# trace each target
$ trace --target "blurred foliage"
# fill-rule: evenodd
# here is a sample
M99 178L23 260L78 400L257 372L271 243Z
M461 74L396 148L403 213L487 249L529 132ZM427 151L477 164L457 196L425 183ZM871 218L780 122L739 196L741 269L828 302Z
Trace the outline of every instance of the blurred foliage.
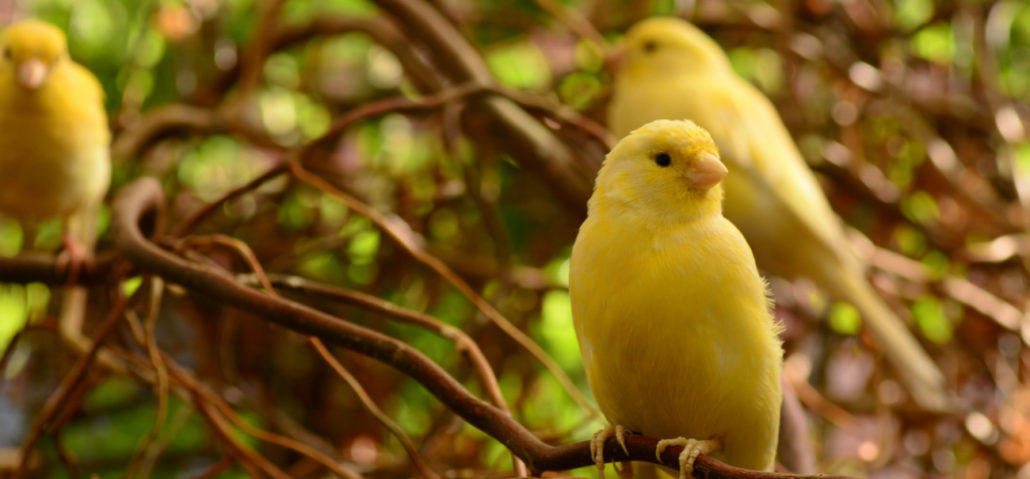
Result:
M787 355L821 396L804 400L837 403L848 416L844 422L816 407L810 415L822 471L886 477L1030 477L1030 398L1026 320L1028 239L1024 233L1030 145L1024 124L1030 112L1030 3L931 0L764 2L745 0L619 2L565 0L554 3L585 18L613 43L633 21L653 13L691 16L726 48L735 70L771 96L843 219L902 260L877 262L871 276L893 305L908 312L914 327L947 374L962 405L977 413L933 418L915 411L880 359L852 306L828 303L805 283L772 282L784 324ZM172 224L266 171L281 158L277 148L295 148L327 132L333 120L367 102L419 91L390 47L359 31L314 36L273 51L263 61L251 96L234 80L251 47L271 33L258 25L267 2L251 0L31 0L0 10L9 17L32 14L66 30L72 55L101 79L116 138L132 134L154 109L176 102L207 109L236 99L243 123L219 132L174 134L115 161L113 192L136 176L159 176L168 193ZM428 250L449 264L548 352L581 388L587 389L569 312L568 255L581 216L565 209L540 176L498 147L460 137L452 145L443 113L381 115L352 125L327 156L327 175L367 203L406 222L425 239ZM532 358L485 320L465 298L338 200L295 180L279 178L222 206L198 231L231 235L249 244L268 272L294 274L367 293L433 316L470 334L485 352L516 418L553 443L584 439L598 427ZM293 334L171 287L157 321L160 349L196 373L253 425L295 437L316 438L369 477L408 477L415 473L399 443L363 409L353 393ZM612 77L602 49L530 0L473 2L436 2L477 49L497 81L602 120ZM411 436L433 469L451 477L509 470L512 463L501 444L459 421L417 383L370 359L343 353L343 361L382 409ZM154 424L158 398L150 388L125 378L97 374L81 409L63 429L63 443L85 473L120 478ZM189 477L216 463L227 450L191 403L172 396L150 452L153 477ZM4 372L3 399L17 406L0 412L28 422L73 363L50 336L27 327ZM363 309L297 294L311 305L396 337L428 354L477 395L483 390L451 341ZM46 327L55 308L45 285L0 285L0 346L28 324ZM274 22L295 27L320 18L379 19L375 3L361 0L286 0ZM55 250L60 236L56 224L29 230L0 218L0 256L28 249ZM1016 330L1005 328L947 286L957 277L1021 313ZM235 430L245 443L297 476L319 476L319 470L298 455ZM67 475L51 442L41 449L41 478ZM227 251L204 251L212 263L244 273L247 267ZM1008 256L974 254L1004 236L1016 244ZM17 447L28 428L0 431L0 447ZM135 277L121 285L128 295L148 282ZM235 466L218 477L246 477L245 470ZM249 141L247 131L269 138L271 144ZM98 312L110 297L94 290ZM99 249L111 247L105 232Z

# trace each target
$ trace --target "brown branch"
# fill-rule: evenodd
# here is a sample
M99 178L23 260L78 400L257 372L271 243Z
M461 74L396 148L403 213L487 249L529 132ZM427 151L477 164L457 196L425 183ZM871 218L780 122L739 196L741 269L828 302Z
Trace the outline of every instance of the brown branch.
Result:
M14 478L18 479L26 471L30 454L38 441L45 433L53 431L58 417L63 409L73 406L70 399L86 379L92 363L97 356L103 341L115 328L129 302L128 298L122 296L111 310L93 335L91 345L86 353L77 361L59 386L45 403L36 423L23 443L20 455L19 465L14 474Z
M142 342L155 374L154 391L157 398L157 407L152 427L139 443L133 455L128 462L127 471L127 477L133 477L138 474L141 463L151 445L157 438L164 424L168 411L168 404L169 382L167 368L161 357L156 338L156 322L163 298L164 288L164 281L160 278L151 278L150 285L150 299L144 324Z
M179 133L200 131L207 132L214 132L222 130L222 124L214 110L183 104L169 104L157 107L150 110L118 135L112 146L112 157L117 158L135 158L143 150L163 139Z
M199 223L222 205L246 193L254 190L269 181L288 171L287 165L285 161L280 161L264 173L253 179L247 183L227 192L223 196L199 209L179 225L176 231L176 236L183 236L187 234Z
M370 414L396 437L411 459L412 463L422 476L428 479L439 479L439 475L432 470L418 452L408 435L377 406L358 381L329 350L318 337L308 336L309 343L317 353L348 385L354 392L363 406ZM201 242L226 246L234 250L249 264L257 283L274 296L280 296L252 250L243 242L238 239L219 235L214 236L196 239L192 237L183 239L180 243L184 246L188 244ZM487 364L488 375L484 387L490 391L496 391L498 400L496 405L507 412L507 409L492 371ZM448 338L454 337L453 328L444 329L443 324L438 322L432 326L440 326L441 334ZM321 290L353 298L363 296L358 294L350 295L343 291L334 291L328 285ZM416 322L426 323L425 318L417 317ZM473 351L480 353L478 357L483 357L476 346ZM428 323L435 323L433 319ZM469 348L462 348L467 352Z
M235 436L231 427L223 416L210 404L200 399L198 392L194 402L202 414L220 438L231 448L232 452L244 467L250 466L263 472L274 479L289 479L290 476L277 467L264 457L252 450Z
M240 77L236 87L239 91L237 100L238 104L248 101L258 86L262 77L265 60L272 51L272 37L266 33L274 30L280 18L281 7L285 4L285 0L266 0L262 2L256 2L258 13L249 45L241 54L239 63L240 67Z
M568 393L588 414L597 415L596 411L571 380L552 358L524 332L512 323L490 303L442 261L429 253L422 246L425 242L423 238L412 230L410 226L398 217L381 214L356 198L334 186L328 181L307 171L297 162L293 162L290 167L294 176L343 201L349 209L369 219L416 260L431 269L456 289L484 315L514 341L524 348L554 376Z
M17 256L0 258L0 282L24 283L37 282L52 285L67 285L69 280L69 268L59 267L55 255L48 255L36 253L26 253ZM100 252L95 258L85 260L78 272L75 280L80 284L88 285L101 284L107 282L119 261L114 252L110 251Z
M604 38L590 22L588 19L569 9L556 0L535 0L536 4L566 26L570 30L583 39L593 42L597 46L602 48L608 45Z
M366 411L370 414L384 427L392 433L406 451L415 467L424 478L431 479L440 479L439 475L434 472L425 462L404 430L376 405L374 401L368 394L357 379L335 358L322 341L315 337L309 337L310 342L322 358L327 362L337 375L345 381L355 394Z
M1024 322L1024 313L1018 308L983 288L964 278L951 274L938 278L927 265L866 241L855 241L853 242L863 253L864 257L868 258L871 265L898 275L909 281L929 286L945 296L954 299L979 312L1003 328L1012 332L1020 333ZM1025 335L1019 334L1025 344L1030 344Z
M390 22L382 17L368 18L359 18L336 15L318 17L306 24L279 27L271 43L271 51L277 51L304 42L319 36L327 36L356 31L367 34L375 42L390 50L396 57L419 89L423 91L434 91L443 87L443 83L438 74L421 57L415 50L412 43Z
M77 460L71 452L67 450L63 440L62 430L58 428L53 431L54 445L60 459L67 469L69 478L74 479L78 479L80 476L78 464Z
M306 23L270 26L271 30L263 33L261 41L256 39L238 50L239 61L210 82L210 86L194 95L192 101L209 104L224 97L226 92L239 82L244 68L259 72L265 58L274 52L284 50L319 37L324 37L351 32L360 32L366 34L375 42L390 50L394 54L418 89L425 92L434 91L444 87L444 82L431 66L427 64L415 49L413 44L390 22L383 17L367 18L334 14L330 15L320 15ZM253 68L248 65L257 63L259 67Z
M545 127L507 98L493 95L471 102L473 108L486 114L490 120L487 125L474 130L483 141L500 141L512 156L543 176L556 196L564 201L572 212L585 213L586 201L592 192L592 181L600 164L600 158L594 158L586 165L576 161L572 150L557 138ZM382 9L421 42L440 67L441 72L454 83L491 84L495 83L480 55L442 15L428 4L418 0L380 0Z
M313 336L308 336L309 343L317 353L353 390L366 410L371 414L399 440L411 459L416 469L427 479L439 479L439 477L424 461L405 432L384 413L378 408L359 383L331 353L320 339ZM201 241L229 247L245 260L261 286L271 295L279 298L279 294L273 285L256 256L246 243L238 239L221 235L215 235L201 239ZM180 243L188 245L193 237L183 239Z
M375 296L357 291L341 288L313 281L297 276L269 275L268 280L277 287L291 289L309 294L313 294L365 308L404 322L424 328L454 342L459 350L470 360L490 401L499 408L508 409L494 373L485 356L473 339L460 329L444 323L429 315L400 306ZM243 282L253 284L255 280L248 275L238 278Z
M190 479L209 479L220 475L231 467L233 463L230 456L223 456L220 460L207 468L202 470L196 475Z
M416 380L453 411L471 424L503 443L536 471L569 469L592 464L587 441L564 446L550 446L542 442L501 410L472 395L453 378L424 355L406 344L379 333L339 319L301 304L268 295L239 284L228 274L210 266L189 262L163 250L145 239L138 226L141 219L150 214L163 203L163 192L157 180L144 178L127 185L115 198L112 211L112 232L119 250L140 269L155 274L194 292L251 313L263 319L307 335L314 335L331 344L355 351L386 363ZM746 477L750 478L811 477L741 470L703 456L698 459L695 470L699 477ZM654 450L658 440L642 437L630 437L628 443L630 453L627 457L613 441L606 445L607 460L641 460L655 463ZM662 455L662 463L669 465L676 464L680 448L668 448Z
M241 417L223 400L190 375L188 371L166 357L165 359L176 380L183 386L191 392L194 401L201 410L206 406L215 408L212 412L217 412L242 431L262 441L281 446L292 450L317 462L339 476L350 479L361 479L360 475L342 467L336 459L331 458L309 446L293 439L268 432L251 425Z

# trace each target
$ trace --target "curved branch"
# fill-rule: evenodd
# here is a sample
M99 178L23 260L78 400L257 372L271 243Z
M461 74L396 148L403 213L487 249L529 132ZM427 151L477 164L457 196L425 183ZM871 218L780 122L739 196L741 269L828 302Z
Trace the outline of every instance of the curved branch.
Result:
M486 394L494 405L506 410L506 405L495 375L486 357L473 339L460 329L449 325L427 314L408 309L375 296L358 291L345 289L295 276L277 275L273 274L266 277L270 282L279 287L321 296L343 303L349 303L407 323L421 327L455 343L458 350L467 357L476 373ZM240 275L238 279L248 284L258 284L254 274Z
M509 99L495 94L472 102L473 107L486 114L491 121L484 127L477 128L479 137L484 140L503 142L503 148L515 158L543 176L557 197L565 201L570 209L585 215L585 204L592 191L592 181L600 164L600 158L594 158L588 166L576 161L573 151L544 126ZM379 5L405 29L413 32L412 37L423 41L426 49L441 67L441 72L454 83L494 84L494 80L481 56L442 15L426 2L415 0L381 0Z
M0 258L0 282L28 283L33 282L38 282L50 285L60 285L67 284L69 277L69 269L59 266L56 255L47 255L36 253L29 253L12 257ZM77 273L76 280L77 284L90 285L103 283L109 279L119 259L113 251L106 251L99 254L94 258L86 260Z
M268 295L240 284L231 276L213 267L190 262L163 250L145 238L139 227L140 220L162 205L164 198L160 184L152 178L144 178L131 183L120 191L113 203L112 230L118 249L141 270L153 273L193 291L303 334L314 335L331 344L355 351L383 362L416 380L449 408L472 425L498 440L535 470L564 470L593 464L586 441L560 447L547 445L501 410L472 395L453 378L419 351L398 340L334 317L301 304ZM704 456L698 458L694 469L698 477L723 478L801 478L814 476L789 475L743 470ZM656 462L654 454L657 439L635 436L627 438L628 456L613 441L606 445L605 452L609 461L634 460ZM661 461L667 465L676 464L681 447L670 447L662 454Z

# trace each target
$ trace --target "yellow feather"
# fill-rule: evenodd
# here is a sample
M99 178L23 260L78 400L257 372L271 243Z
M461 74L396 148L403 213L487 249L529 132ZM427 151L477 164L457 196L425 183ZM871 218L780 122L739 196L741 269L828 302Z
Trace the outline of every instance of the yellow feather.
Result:
M59 218L66 219L78 212L97 207L107 190L110 178L109 135L100 86L95 77L68 57L63 34L54 26L33 20L26 20L6 28L0 40L3 51L0 61L0 152L0 212L30 222ZM38 88L29 88L22 84L18 73L31 61L38 61L47 68L45 80Z
M92 255L96 239L96 216L110 183L109 134L101 86L91 73L70 59L63 33L55 26L36 20L24 20L7 27L0 36L0 152L0 214L9 215L29 224L52 219L62 219L70 267L75 268ZM81 331L87 300L86 289L76 286L67 289L62 306L60 327L64 337L84 345L86 340Z
M690 188L693 164L701 153L718 154L709 134L689 121L658 121L641 128L618 143L605 160L589 204L589 214L576 239L571 257L570 286L574 321L589 382L602 411L612 423L652 437L667 438L682 436L699 439L721 438L725 446L713 455L740 467L768 470L773 467L779 426L781 347L769 310L765 285L758 273L750 249L739 231L720 214L721 189L718 184L703 192ZM671 155L671 166L657 166L653 158L660 153Z
M724 214L741 230L753 249L759 265L772 274L790 278L808 276L835 299L851 303L861 312L866 325L917 401L928 409L945 409L948 403L943 376L909 331L876 294L864 278L863 265L846 244L839 219L832 210L812 172L808 168L771 103L757 89L734 74L726 56L717 44L696 27L675 18L651 18L636 25L625 35L626 66L617 74L608 123L617 138L635 128L655 119L691 119L710 132L731 174L725 180Z

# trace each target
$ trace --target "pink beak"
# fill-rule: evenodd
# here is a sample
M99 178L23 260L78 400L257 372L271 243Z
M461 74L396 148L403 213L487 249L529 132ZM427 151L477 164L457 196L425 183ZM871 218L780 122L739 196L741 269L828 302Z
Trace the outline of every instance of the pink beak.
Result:
M691 185L693 188L705 191L717 184L725 177L728 171L716 155L709 153L701 153L699 161L692 167Z
M36 58L30 58L19 65L17 71L17 76L18 82L28 89L33 90L38 89L46 81L50 71L48 66L42 61Z

